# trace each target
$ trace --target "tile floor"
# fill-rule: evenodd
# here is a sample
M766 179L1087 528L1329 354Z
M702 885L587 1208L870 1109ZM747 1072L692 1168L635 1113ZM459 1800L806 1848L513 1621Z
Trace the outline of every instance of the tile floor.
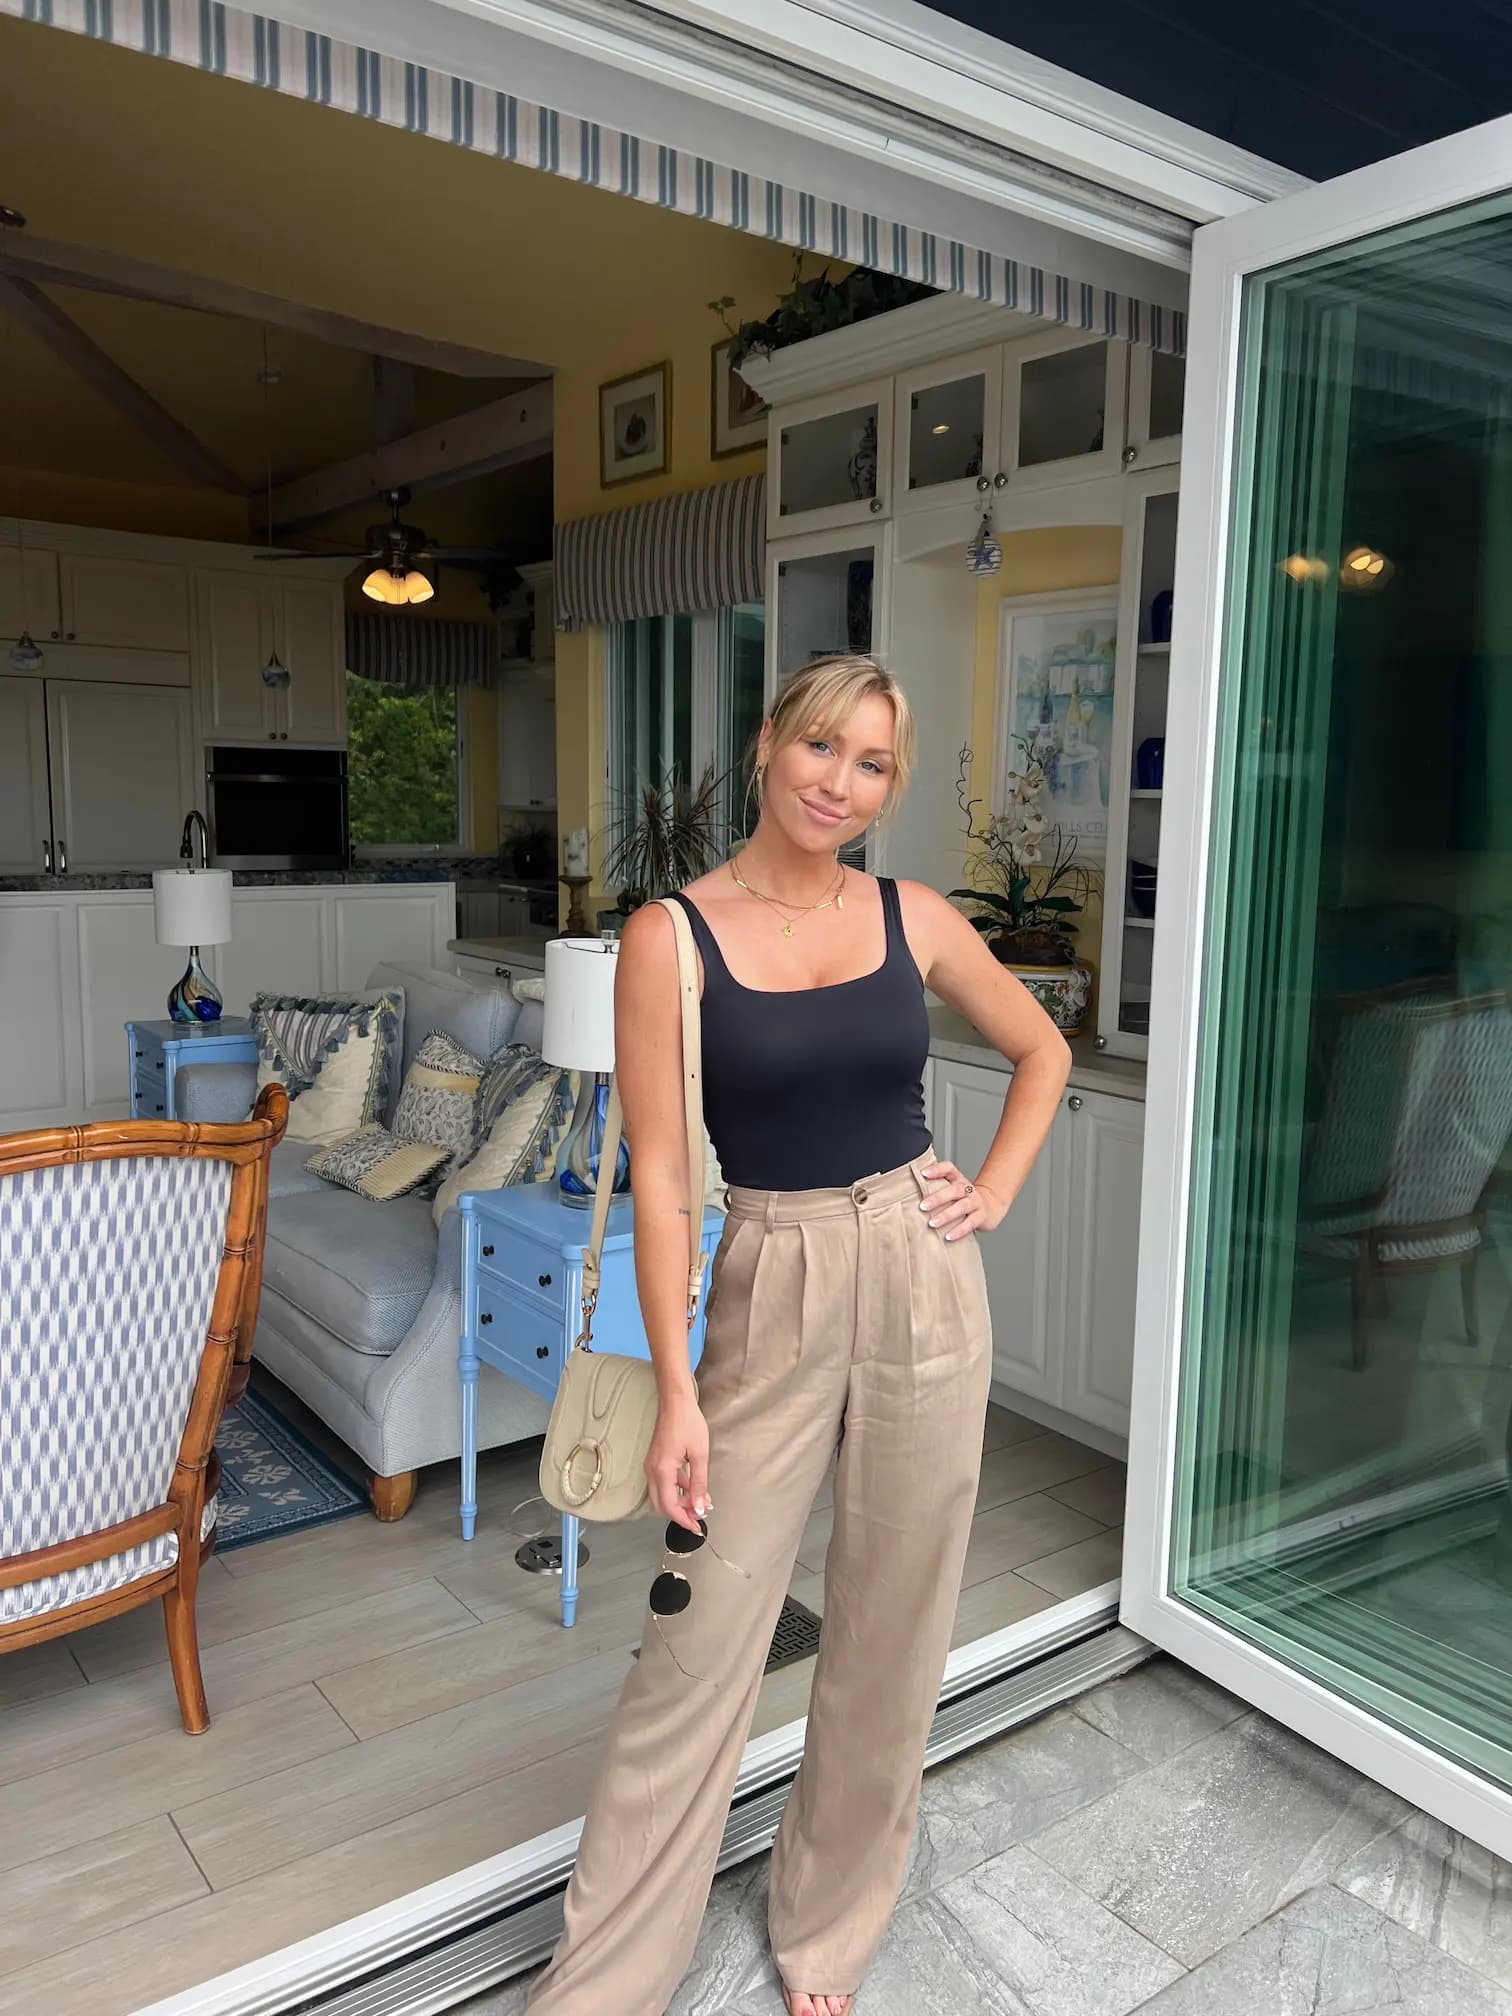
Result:
M1512 1868L1163 1655L1003 1738L960 1756L926 1775L912 1860L887 1937L855 2003L856 2016L1284 2016L1512 2016ZM762 1854L717 1877L696 1955L667 2016L782 2016L763 1931L768 1857ZM520 2016L535 1970L468 2004L454 2016Z

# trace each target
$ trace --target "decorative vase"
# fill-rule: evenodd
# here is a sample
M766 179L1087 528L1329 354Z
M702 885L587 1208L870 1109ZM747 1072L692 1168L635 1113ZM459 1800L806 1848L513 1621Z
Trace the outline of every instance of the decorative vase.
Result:
M1170 643L1172 634L1173 594L1168 588L1156 594L1152 600L1149 614L1150 640L1156 643Z
M1163 788L1164 736L1149 736L1141 742L1136 753L1136 770L1137 788L1144 790L1159 790Z
M177 1023L211 1022L220 1018L222 1013L222 996L200 964L198 946L190 946L188 967L167 996L168 1016Z
M847 473L854 497L859 501L875 497L878 460L878 438L876 417L874 412L868 417L856 449L847 464Z
M560 1147L556 1165L557 1190L561 1203L578 1207L591 1207L595 1196L599 1167L605 1139L610 1086L609 1073L581 1072L579 1090L572 1121ZM622 1135L618 1148L612 1191L614 1195L627 1194L630 1189L628 1145Z
M1091 996L1093 974L1089 967L1076 963L1055 966L1022 964L1004 960L1005 969L1022 982L1063 1034L1069 1037L1082 1033Z

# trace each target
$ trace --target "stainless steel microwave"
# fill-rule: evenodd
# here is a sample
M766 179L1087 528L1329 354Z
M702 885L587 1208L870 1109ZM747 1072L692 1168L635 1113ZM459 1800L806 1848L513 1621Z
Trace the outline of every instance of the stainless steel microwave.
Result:
M347 756L344 750L294 750L217 746L208 751L207 778L211 852L215 864L234 869L346 869L350 861Z

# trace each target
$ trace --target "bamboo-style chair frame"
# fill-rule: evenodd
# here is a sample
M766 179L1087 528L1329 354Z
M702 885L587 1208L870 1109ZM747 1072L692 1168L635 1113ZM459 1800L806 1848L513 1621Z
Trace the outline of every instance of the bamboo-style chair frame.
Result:
M205 1342L166 1499L162 1504L105 1528L0 1560L0 1587L16 1586L110 1558L172 1531L178 1536L176 1561L127 1584L29 1618L0 1622L0 1653L39 1643L161 1598L164 1604L170 1662L184 1730L197 1735L210 1726L198 1648L195 1606L201 1561L214 1547L214 1530L200 1542L203 1509L218 1487L220 1465L212 1444L226 1406L241 1396L247 1384L261 1284L271 1150L285 1133L289 1101L282 1085L265 1086L248 1121L223 1125L158 1121L102 1122L0 1136L0 1177L45 1167L139 1157L222 1159L232 1165L224 1244Z

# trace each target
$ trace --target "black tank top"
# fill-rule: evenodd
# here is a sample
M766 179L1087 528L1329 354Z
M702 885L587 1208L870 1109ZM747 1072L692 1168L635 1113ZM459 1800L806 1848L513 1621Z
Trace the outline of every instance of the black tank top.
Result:
M930 1040L923 981L905 938L895 880L878 877L886 928L886 949L882 965L854 980L790 991L747 988L731 976L713 933L695 904L680 891L674 895L687 913L705 967L701 1014L705 1121L726 1182L745 1188L794 1189L847 1186L861 1177L897 1167L930 1149L921 1082Z

